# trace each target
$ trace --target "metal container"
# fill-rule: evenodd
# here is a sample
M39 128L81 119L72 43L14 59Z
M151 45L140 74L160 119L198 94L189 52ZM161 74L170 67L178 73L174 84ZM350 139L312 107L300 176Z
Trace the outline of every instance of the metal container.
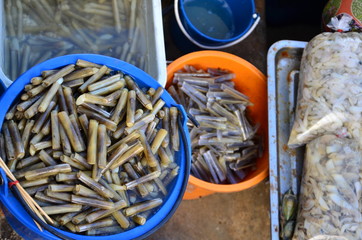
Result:
M162 22L161 0L114 1L120 6L124 3L130 2L123 8L118 7L120 16L121 26L118 33L115 21L112 17L113 12L112 1L101 3L103 1L59 1L59 6L54 6L55 1L40 1L0 0L0 47L0 78L7 87L23 72L41 61L58 56L77 53L92 53L115 57L137 66L149 74L164 87L166 82L166 64ZM45 31L47 39L59 39L58 45L52 42L56 47L51 48L52 54L46 55L44 48L47 44L35 46L28 43L31 37L33 42L37 41L36 37L43 36ZM17 58L16 73L9 75L11 67L7 64L11 63L9 46L20 49L16 54ZM8 35L7 27L10 19L6 17L10 9L11 15L11 21L15 27L15 36ZM29 63L22 67L25 54L24 45L30 46L30 54L28 47ZM87 12L87 4L94 4L92 11L99 10L103 15ZM98 25L100 29L95 31L87 27L88 21ZM132 13L139 19L139 23L131 24ZM20 21L23 25L23 35L19 34L17 30ZM68 33L63 29L71 29L70 34L63 38L60 32ZM57 21L57 12L62 12L61 25ZM109 12L110 16L105 17L105 23L97 20ZM133 48L132 57L121 57L132 51ZM48 30L33 30L43 26ZM72 12L73 16L65 14L66 11ZM132 41L138 42L132 49ZM128 48L124 45L127 40L129 44ZM41 25L35 21L39 17ZM134 8L132 12L132 3L136 3ZM11 2L11 8L5 4ZM136 25L139 30L136 35ZM110 42L104 42L111 37ZM29 12L34 14L27 16ZM59 45L60 40L63 45ZM56 30L51 26L55 26Z
M269 48L267 58L268 70L268 97L269 139L269 164L270 186L271 229L271 240L278 240L280 235L280 204L284 193L291 189L295 194L299 194L301 176L304 151L305 148L289 149L287 145L294 118L295 105L297 97L298 79L301 58L307 42L283 40L275 43Z

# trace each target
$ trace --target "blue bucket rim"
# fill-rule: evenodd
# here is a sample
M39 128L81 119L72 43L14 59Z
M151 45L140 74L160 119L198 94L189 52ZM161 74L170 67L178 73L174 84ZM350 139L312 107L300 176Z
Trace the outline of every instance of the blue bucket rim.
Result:
M180 161L180 168L178 177L174 180L172 189L164 200L161 206L143 226L137 226L131 229L118 234L103 236L89 236L76 234L53 227L56 230L66 235L75 239L79 238L89 240L98 240L102 239L115 240L120 238L125 239L142 239L150 235L156 231L166 223L175 212L182 200L188 181L190 170L191 148L189 135L187 125L187 116L183 107L175 102L168 92L164 91L160 98L165 99L166 105L177 107L180 111L182 116L182 131L185 138L181 141L179 155L184 156L184 162ZM162 86L149 75L142 70L128 63L118 59L102 55L94 54L72 54L58 57L47 60L34 66L25 72L14 81L0 98L0 106L3 106L0 110L0 131L4 121L6 113L12 104L19 96L25 85L29 83L31 78L40 75L41 71L58 68L75 62L80 59L108 66L112 69L121 71L133 77L137 83L150 87L157 88ZM0 198L7 209L17 220L28 227L31 231L48 239L60 239L47 231L40 232L37 227L11 192L10 190L7 197L3 192L7 192L7 186L1 186ZM17 206L21 206L20 209L14 210L12 204ZM140 230L142 233L135 233Z
M194 26L185 11L184 6L183 4L184 0L179 0L178 4L179 4L178 8L179 8L182 15L188 26L189 27L198 34L206 39L210 41L216 42L220 42L218 44L214 44L215 46L220 45L235 41L245 35L249 30L252 26L255 19L252 17L255 12L255 2L252 0L248 0L251 4L252 10L251 17L247 27L245 28L243 32L231 38L225 39L214 38L207 35L203 33Z

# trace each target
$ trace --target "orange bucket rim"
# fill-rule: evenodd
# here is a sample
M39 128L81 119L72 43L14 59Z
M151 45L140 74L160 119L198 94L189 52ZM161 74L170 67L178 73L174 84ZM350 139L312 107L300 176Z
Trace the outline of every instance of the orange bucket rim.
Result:
M189 179L189 183L207 190L215 192L224 193L236 192L248 189L257 185L261 182L268 176L269 168L268 166L266 169L264 169L258 174L252 178L251 178L247 180L243 180L239 183L233 184L216 184L208 182L205 181L197 178L190 174Z
M195 59L195 57L216 57L225 58L240 63L252 71L266 82L266 76L257 68L252 64L246 60L240 57L230 53L220 51L212 50L200 50L202 51L197 51L186 54L178 58L172 62L167 66L167 81L175 71L178 70L179 66L180 63ZM166 84L167 86L167 82L166 80Z

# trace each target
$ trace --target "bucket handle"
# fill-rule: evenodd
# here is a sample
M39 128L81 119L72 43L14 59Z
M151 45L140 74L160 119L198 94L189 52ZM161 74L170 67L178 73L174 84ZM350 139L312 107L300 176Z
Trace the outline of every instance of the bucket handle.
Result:
M12 83L14 81L12 81L6 76L2 70L1 68L0 71L0 82L2 82L3 86L4 84L5 89L9 87Z
M254 20L254 22L247 32L244 35L237 39L224 45L218 46L210 46L202 44L196 41L188 34L181 21L179 13L179 6L178 4L179 0L175 0L174 7L175 14L176 20L181 30L186 37L194 44L201 48L208 49L217 49L226 48L234 45L240 42L249 36L251 33L256 27L260 21L260 16L258 13L254 13L252 16Z

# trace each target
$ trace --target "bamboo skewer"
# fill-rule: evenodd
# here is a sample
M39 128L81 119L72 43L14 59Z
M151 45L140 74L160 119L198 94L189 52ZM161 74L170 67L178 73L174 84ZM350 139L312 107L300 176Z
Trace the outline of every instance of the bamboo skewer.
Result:
M35 201L25 190L20 184L7 166L4 162L2 158L0 156L0 167L4 170L6 174L11 180L11 181L15 183L15 185L19 190L22 196L31 209L32 209L37 216L45 222L46 222L43 217L44 216L49 223L54 224L53 220L46 214L43 210ZM38 223L35 224L39 227L39 228L42 232L42 230Z

